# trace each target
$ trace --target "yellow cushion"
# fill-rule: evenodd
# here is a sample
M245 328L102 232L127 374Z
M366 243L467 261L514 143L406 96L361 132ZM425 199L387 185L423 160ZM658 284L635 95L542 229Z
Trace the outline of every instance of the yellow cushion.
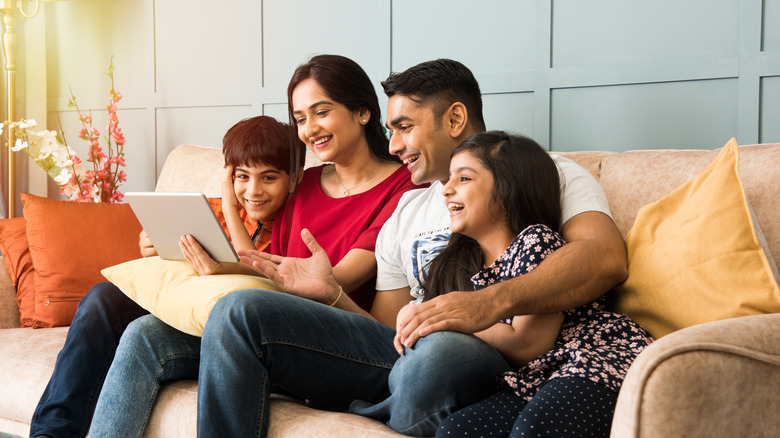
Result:
M247 275L239 275L235 274L221 275L199 276L188 262L165 260L158 257L149 257L123 263L101 270L102 274L139 305L171 326L186 333L197 336L201 335L209 314L215 303L230 292L245 289L280 290L270 279Z
M738 174L738 146L733 138L704 171L657 202L644 206L638 213L634 224L626 237L629 266L628 280L616 289L614 305L616 311L627 314L657 338L688 326L716 320L749 315L780 312L780 291L769 260L760 243L743 186Z

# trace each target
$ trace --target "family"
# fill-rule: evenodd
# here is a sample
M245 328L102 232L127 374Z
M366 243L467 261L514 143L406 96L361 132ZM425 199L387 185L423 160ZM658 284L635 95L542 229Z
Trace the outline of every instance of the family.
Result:
M381 83L388 99L385 134L377 95L367 74L353 60L337 55L317 55L296 69L287 89L290 126L265 116L243 120L228 130L223 139L225 166L221 202L225 225L242 263L216 263L191 236L183 236L180 247L199 275L242 273L269 277L286 293L256 290L233 291L216 303L200 338L178 331L144 310L111 283L96 284L80 303L54 371L32 419L31 437L141 437L162 384L182 379L198 379L198 436L267 436L271 392L287 394L318 408L342 410L376 419L404 435L441 437L608 436L620 385L632 361L653 339L628 317L607 311L603 294L627 276L626 250L603 191L592 176L569 159L550 154L530 138L485 129L480 88L470 69L455 60L441 59L422 63L389 77ZM306 147L326 164L302 170ZM157 254L143 232L139 244L144 257ZM245 216L257 224L255 232L246 231Z

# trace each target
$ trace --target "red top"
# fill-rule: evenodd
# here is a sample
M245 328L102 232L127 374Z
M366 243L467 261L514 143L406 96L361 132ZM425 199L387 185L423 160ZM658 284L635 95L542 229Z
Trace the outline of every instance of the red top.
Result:
M320 183L323 165L307 169L296 191L287 201L284 208L277 213L269 253L302 258L310 257L311 253L301 239L300 233L303 228L308 228L328 255L332 265L336 265L351 249L362 249L374 252L376 240L381 227L392 214L402 194L408 190L420 188L411 182L409 170L403 165L383 181L368 191L342 198L331 198L323 192ZM375 296L375 279L373 278L349 294L350 298L368 312Z

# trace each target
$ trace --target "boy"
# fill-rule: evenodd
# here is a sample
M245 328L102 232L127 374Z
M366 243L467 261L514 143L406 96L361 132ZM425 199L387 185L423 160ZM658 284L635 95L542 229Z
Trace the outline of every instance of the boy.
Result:
M106 282L94 286L79 304L63 348L58 356L54 371L31 420L30 437L86 437L96 401L120 338L129 323L148 312L127 297L113 284ZM301 174L305 156L305 148L289 126L265 115L243 120L228 130L223 139L223 150L227 170L222 189L223 199L211 202L236 249L256 248L264 251L269 245L273 218L293 190ZM157 254L143 232L138 243L143 257Z

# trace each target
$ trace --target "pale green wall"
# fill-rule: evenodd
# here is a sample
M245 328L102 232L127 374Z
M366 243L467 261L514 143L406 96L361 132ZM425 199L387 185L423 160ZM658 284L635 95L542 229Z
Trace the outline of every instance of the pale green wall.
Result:
M552 150L625 150L643 148L718 148L733 136L742 144L780 141L780 0L502 0L164 0L77 0L46 4L47 95L50 127L60 113L67 132L77 128L66 106L68 86L72 86L82 102L99 112L104 105L105 79L102 68L113 54L118 88L126 95L119 114L128 142L128 190L152 190L161 165L171 148L185 142L220 148L222 133L240 118L263 113L286 119L286 84L295 67L315 53L339 53L357 60L378 85L392 71L402 70L421 61L442 57L458 58L473 70L482 87L488 129L505 129L531 136Z

